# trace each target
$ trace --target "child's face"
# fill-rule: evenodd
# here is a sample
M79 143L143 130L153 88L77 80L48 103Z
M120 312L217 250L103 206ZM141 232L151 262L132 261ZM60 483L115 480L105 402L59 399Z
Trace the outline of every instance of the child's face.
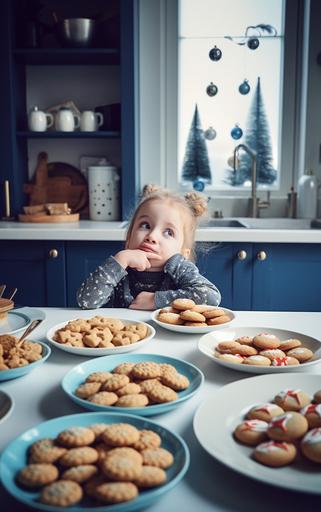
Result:
M183 250L184 236L184 225L185 217L182 211L167 201L155 200L148 201L141 206L134 222L132 231L126 245L126 249L140 249L147 252L154 252L160 256L162 260L149 260L154 270L162 268L168 259L175 254L181 253L187 258L190 250Z

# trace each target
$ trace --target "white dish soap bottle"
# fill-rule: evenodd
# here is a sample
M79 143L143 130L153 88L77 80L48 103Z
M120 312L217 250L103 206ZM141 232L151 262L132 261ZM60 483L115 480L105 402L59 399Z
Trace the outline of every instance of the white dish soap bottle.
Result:
M308 169L299 179L298 184L298 197L297 214L298 218L316 219L317 213L318 185L316 177L312 170Z

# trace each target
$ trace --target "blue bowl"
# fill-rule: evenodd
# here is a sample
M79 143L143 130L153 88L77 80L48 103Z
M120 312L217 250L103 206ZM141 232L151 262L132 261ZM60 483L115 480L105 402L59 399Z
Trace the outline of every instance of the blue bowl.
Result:
M17 486L15 478L17 473L26 465L26 455L30 445L41 438L54 438L63 430L75 426L87 426L97 423L104 423L109 424L122 422L130 424L140 429L146 429L153 430L162 437L162 447L170 451L174 457L174 464L166 470L167 478L166 483L158 487L141 491L138 497L129 502L113 505L94 506L93 502L84 500L80 503L72 507L68 507L68 511L72 512L87 511L92 508L95 512L131 512L147 507L176 485L184 476L189 466L190 459L188 447L181 437L157 423L147 419L136 416L116 413L81 413L72 415L59 417L40 424L23 433L4 450L0 460L0 478L7 491L18 500L34 509L57 512L61 507L48 506L39 502L39 491L28 491Z
M0 382L17 378L27 374L32 371L36 368L44 363L51 353L50 347L45 343L38 341L36 343L41 345L43 348L42 354L42 358L25 366L20 367L11 369L5 370L0 371ZM32 343L32 341L29 342Z
M102 411L119 412L129 414L134 414L144 416L150 416L167 412L175 408L185 401L192 397L199 389L204 381L204 375L197 367L183 360L161 355L153 354L131 354L129 355L107 356L91 360L73 367L64 377L62 383L62 388L75 403L89 410L96 411ZM75 391L79 385L83 383L88 375L93 372L102 371L111 371L118 365L125 362L140 363L138 362L151 361L158 363L166 363L174 365L178 372L184 375L190 380L190 384L188 388L182 391L178 392L178 399L171 402L134 408L99 405L76 396Z

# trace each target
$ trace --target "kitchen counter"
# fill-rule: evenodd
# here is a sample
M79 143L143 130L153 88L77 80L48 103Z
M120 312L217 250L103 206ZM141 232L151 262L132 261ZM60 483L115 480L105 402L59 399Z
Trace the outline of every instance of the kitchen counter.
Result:
M55 224L37 224L13 222L8 222L4 221L0 222L0 240L62 240L66 241L70 240L89 241L120 241L125 239L126 229L126 222L102 222L83 220L75 223ZM258 242L281 243L321 243L321 229L256 229L213 227L205 228L203 227L196 230L196 240L200 242Z
M162 415L155 416L151 418L182 436L189 446L191 457L190 467L183 480L160 500L147 509L151 512L158 512L182 510L186 512L225 512L229 511L254 512L318 509L321 496L292 492L266 485L241 475L218 462L208 455L199 444L193 432L193 417L197 408L201 403L224 385L245 378L251 378L251 374L242 373L218 366L197 350L198 335L180 335L157 327L156 336L152 341L134 353L158 353L184 359L199 367L205 376L205 383L196 395L176 409ZM85 361L84 357L75 356L53 348L50 358L42 365L24 377L1 383L1 388L15 399L15 407L11 415L1 423L0 450L4 449L10 442L27 429L51 418L84 411L63 393L60 384L63 377L72 367ZM234 325L243 326L266 326L297 331L320 338L321 313L238 312ZM44 340L46 331L55 324L73 318L83 316L89 317L94 312L67 309L42 308L48 317L38 328L32 337L36 340ZM145 321L150 320L150 312L118 309L110 310L99 309L99 313ZM26 507L12 499L4 489L0 488L1 510L6 511L26 512ZM321 379L321 365L316 365L310 368L310 373L319 374ZM212 412L218 415L219 422L219 411Z

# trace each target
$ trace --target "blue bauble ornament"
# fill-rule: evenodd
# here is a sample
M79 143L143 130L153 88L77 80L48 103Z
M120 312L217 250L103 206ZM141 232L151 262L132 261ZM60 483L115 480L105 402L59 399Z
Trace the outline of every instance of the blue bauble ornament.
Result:
M242 129L236 124L231 131L231 137L236 140L240 139L242 137L243 133Z
M213 127L211 125L206 131L205 129L204 135L207 140L214 140L217 134L217 133Z
M240 94L244 95L248 94L250 90L250 86L248 82L248 80L244 80L242 84L240 84L239 89Z
M204 181L198 179L193 182L193 189L199 192L202 192L204 190L205 186L205 185Z
M258 47L260 43L258 38L255 38L253 37L249 39L247 43L248 48L252 50L256 50Z
M212 82L207 86L206 91L209 96L212 97L216 95L218 91L218 87Z
M209 58L213 61L219 61L221 59L222 55L222 51L218 48L217 49L216 45L210 50L209 54Z

